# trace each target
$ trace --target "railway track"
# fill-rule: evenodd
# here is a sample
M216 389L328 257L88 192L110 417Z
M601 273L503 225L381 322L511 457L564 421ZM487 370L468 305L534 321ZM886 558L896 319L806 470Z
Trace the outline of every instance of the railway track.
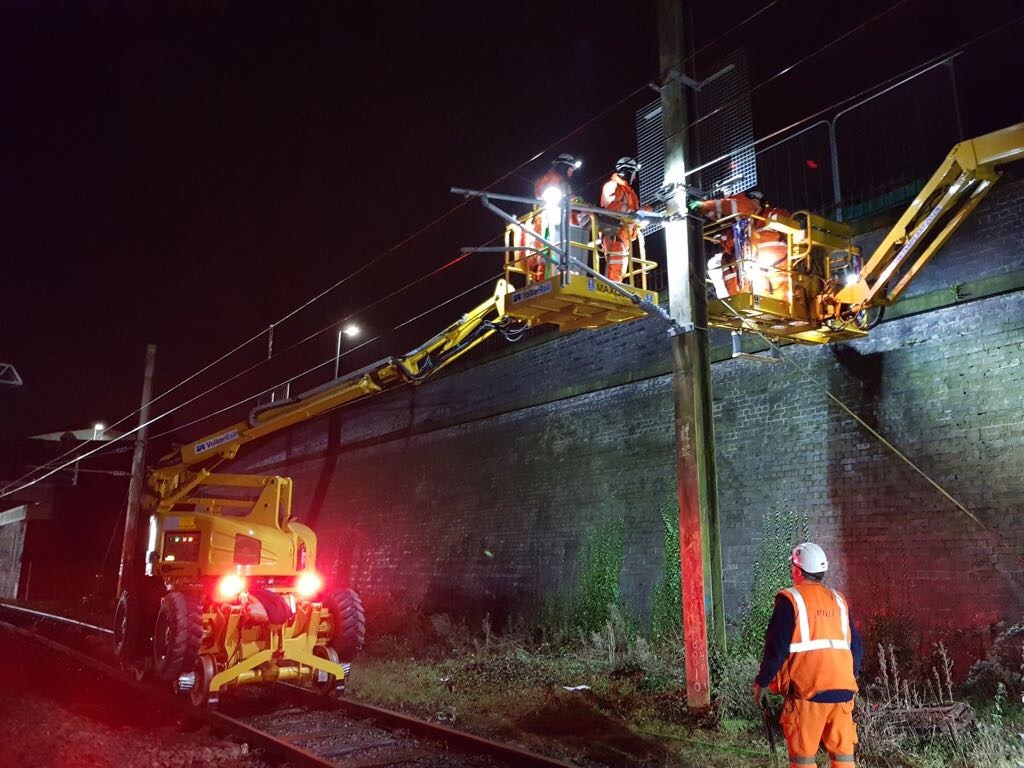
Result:
M224 700L221 712L193 708L185 699L155 685L137 682L121 671L113 659L107 628L23 607L0 603L0 629L25 637L111 678L117 684L180 712L189 719L203 723L261 750L264 755L281 765L321 768L383 768L387 766L477 768L523 767L528 768L571 768L571 764L504 744L343 697L330 699L308 689L280 683L269 690L243 692L248 694Z

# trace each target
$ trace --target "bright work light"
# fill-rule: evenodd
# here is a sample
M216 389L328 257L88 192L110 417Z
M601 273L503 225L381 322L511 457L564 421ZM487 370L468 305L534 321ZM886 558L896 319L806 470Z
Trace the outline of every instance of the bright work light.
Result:
M540 197L549 205L556 205L561 201L563 194L561 190L556 186L552 185L544 189Z
M318 593L323 586L322 581L317 574L308 571L301 574L297 582L296 587L299 594L303 597L311 597Z
M220 579L217 588L219 596L223 599L231 599L237 596L245 587L245 580L240 576L236 574L227 574Z

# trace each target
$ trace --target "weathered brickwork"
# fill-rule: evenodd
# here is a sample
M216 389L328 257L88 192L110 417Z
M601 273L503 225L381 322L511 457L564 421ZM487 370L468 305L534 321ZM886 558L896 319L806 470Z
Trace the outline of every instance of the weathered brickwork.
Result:
M625 524L622 594L639 616L649 615L651 592L662 567L662 526L658 509L673 493L672 396L665 325L655 319L606 330L565 335L301 426L248 451L236 467L278 471L296 479L296 511L319 530L322 568L368 593L406 596L432 609L477 614L530 613L545 598L572 588L580 552L589 534L606 520L621 516ZM712 366L727 607L735 614L749 586L763 511L782 504L807 514L813 534L831 552L836 584L850 593L856 611L904 615L925 632L1018 618L1024 608L1024 364L1024 294L1019 291L881 324L867 340L828 348L788 347L786 353L803 372L786 363L725 360ZM1003 182L920 278L928 290L1024 268L1024 181ZM828 398L833 393L978 517L976 523Z
M806 378L784 363L729 362L714 366L718 455L727 587L730 605L742 600L760 512L766 503L786 504L809 515L812 535L834 554L835 577L855 603L897 615L910 612L921 629L945 626L965 627L1018 617L1024 605L1021 530L1024 526L1024 480L1019 470L1024 458L1024 296L1012 294L881 325L867 341L829 349L801 348L787 351L810 375ZM827 388L980 519L978 525L824 395Z

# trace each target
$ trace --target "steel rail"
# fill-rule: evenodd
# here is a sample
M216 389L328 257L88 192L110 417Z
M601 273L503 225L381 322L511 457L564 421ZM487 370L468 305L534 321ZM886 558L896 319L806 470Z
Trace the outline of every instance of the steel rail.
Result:
M294 765L312 768L338 768L337 764L328 762L301 748L276 738L245 723L220 713L197 709L181 697L134 680L119 670L99 660L88 654L6 621L0 620L0 627L66 656L83 665L114 679L119 683L137 692L149 697L195 721L211 725L241 738L275 756ZM11 607L3 604L3 610Z
M530 768L574 768L573 764L542 755L511 745L436 724L349 698L330 698L291 683L277 683L281 687L287 689L288 695L313 709L333 709L359 720L369 720L389 730L404 730L423 740L443 743L454 751L469 755L486 755L515 766ZM198 709L182 697L131 678L120 670L90 655L22 627L0 619L0 626L111 677L129 688L148 696L194 720L207 723L239 737L275 756L299 766L338 768L338 764L325 760L285 739L279 738L217 711ZM110 635L113 630L0 601L0 611L9 610L55 622L78 626Z
M415 735L425 739L441 741L459 751L487 755L507 762L513 766L523 766L533 768L574 768L573 764L490 739L425 721L415 717L344 697L327 699L313 691L288 683L280 683L290 689L291 693L308 705L321 707L328 706L360 719L371 719L376 723L389 728L406 730Z
M4 601L0 601L0 609L5 610L15 611L20 613L33 615L49 621L71 625L79 626L93 631L113 635L113 630L107 628L57 615L31 609Z

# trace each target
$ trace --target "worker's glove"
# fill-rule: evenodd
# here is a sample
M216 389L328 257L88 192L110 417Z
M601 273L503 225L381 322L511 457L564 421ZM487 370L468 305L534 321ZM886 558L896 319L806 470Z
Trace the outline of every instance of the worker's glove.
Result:
M697 199L693 199L688 201L687 206L690 211L698 211L702 205L702 201Z
M770 692L768 688L764 688L755 683L754 686L754 699L756 704L759 709L767 706Z

